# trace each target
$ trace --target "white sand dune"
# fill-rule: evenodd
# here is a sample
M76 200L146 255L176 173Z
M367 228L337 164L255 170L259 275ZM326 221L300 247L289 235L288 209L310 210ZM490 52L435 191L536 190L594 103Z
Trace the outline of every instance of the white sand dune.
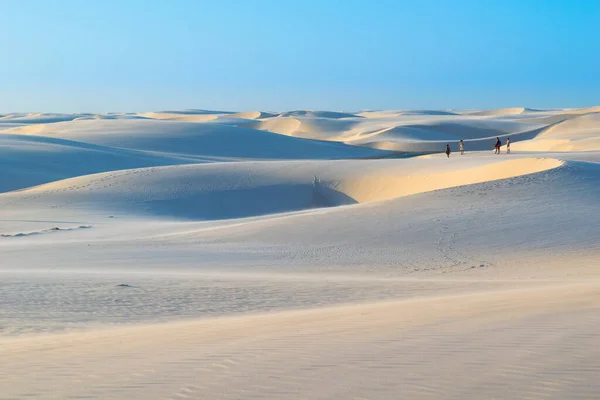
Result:
M9 114L0 118L0 130L4 123L33 124L39 124L71 121L78 118L94 116L91 114L56 114L34 113L22 113L20 114Z
M511 112L504 110L496 110L482 114L478 112L463 113L424 111L361 112L360 118L349 116L342 118L328 118L309 116L305 114L283 117L265 118L245 126L290 136L322 140L343 142L352 145L401 152L439 152L445 148L446 143L452 143L454 147L459 140L465 140L469 149L478 151L492 148L497 136L505 138L512 135L513 142L518 141L529 140L536 137L542 129L551 124L579 114L569 114L561 110L555 111L535 111L521 108L522 113Z
M503 137L512 136L513 141L533 138L538 134L538 130L533 129L539 125L526 125L511 121L492 121L470 120L447 121L434 123L430 122L424 123L400 125L367 134L362 134L346 139L346 143L381 149L393 150L407 152L439 152L448 142L456 149L457 142L462 139L470 150L481 150L488 149L495 142L495 138L499 136Z
M298 110L290 111L279 114L280 117L308 117L325 118L332 119L351 118L355 118L358 116L355 114L341 112L327 111L320 111Z
M0 377L11 377L0 382L8 397L27 397L66 398L73 397L237 399L241 398L290 399L313 398L345 399L350 398L435 398L462 399L466 397L509 398L538 397L552 399L590 399L600 390L597 379L599 348L595 328L599 322L599 284L583 284L528 290L493 292L475 295L440 297L409 301L267 315L105 331L94 333L4 341ZM28 354L38 354L35 360L28 358ZM37 379L28 379L32 373Z
M35 135L62 139L115 148L135 150L189 157L193 157L199 160L211 160L220 161L246 159L320 159L370 157L384 154L379 152L338 143L305 140L283 136L268 132L223 124L201 124L176 121L148 120L118 119L114 120L82 120L51 124L45 124L42 129L34 128ZM7 133L25 134L24 128L13 128L3 131Z
M295 118L287 117L289 118L284 117L282 118L274 118L259 122L254 124L252 127L256 129L272 132L278 133L291 136L299 129L302 123L299 119Z
M450 111L436 110L408 110L401 113L404 115L430 115L441 116L458 115L455 113Z
M517 108L470 112L421 110L413 111L387 111L365 112L356 114L319 111L297 111L281 113L250 112L238 113L199 110L169 111L155 113L96 115L61 116L65 120L74 119L73 124L89 122L92 129L108 131L123 136L124 132L155 132L161 128L161 122L170 124L168 130L217 130L214 126L204 124L211 122L233 132L243 128L270 132L288 136L325 141L343 142L349 145L400 152L416 152L429 153L442 151L448 141L454 148L459 140L464 139L468 149L473 151L490 150L497 136L503 139L510 136L513 143L535 139L543 129L553 124L595 113L596 107L582 109L546 110ZM76 133L80 136L91 128L82 125L71 125L67 123L23 124L16 126L13 117L11 125L5 124L4 132L41 135L67 133L66 139L80 140L69 135ZM540 144L540 151L552 150L556 145L546 141ZM105 126L94 124L95 119L110 119L114 122ZM527 144L527 150L534 150L535 145ZM596 144L590 143L590 150L596 150ZM583 143L578 149L584 150L588 144ZM133 129L127 122L138 123ZM98 144L114 146L104 142ZM260 137L256 142L264 141ZM261 158L256 155L249 158Z
M522 107L514 107L512 108L505 108L490 110L477 111L468 113L469 115L484 116L512 115L525 113L526 109Z
M542 124L547 126L556 123L561 122L570 118L577 116L581 114L558 113L560 114L550 113L552 114L545 114L541 116L534 116L530 118L525 118L519 121L536 124Z
M374 111L361 111L355 115L361 116L367 118L390 118L402 116L443 116L460 115L450 110L378 110Z
M161 154L103 146L63 139L30 135L8 134L0 134L0 147L2 154L0 158L0 167L2 171L2 180L0 180L0 193L29 187L41 184L73 177L101 172L153 166L162 166L186 163L197 161L174 155Z
M552 124L545 128L532 140L520 143L516 146L518 150L529 151L600 151L600 113L575 114L564 120Z
M290 136L320 140L339 141L344 141L348 131L360 124L361 120L341 118L330 119L326 118L309 118L299 117L297 118L285 117L264 120L250 126L256 129L274 132Z
M366 110L358 113L355 115L361 116L365 118L371 118L375 119L384 118L392 118L397 117L403 114L403 111L399 110Z
M223 111L218 111L195 109L191 109L189 110L183 110L148 112L137 113L133 116L140 118L159 120L163 120L187 122L206 122L215 120L224 115L233 115L233 112Z
M499 398L590 399L598 393L600 284L600 114L593 108L552 110L517 108L486 111L406 110L347 113L323 111L237 112L196 110L100 114L7 114L0 119L0 275L2 279L0 309L0 398L181 399L432 399ZM491 152L496 137L512 139L512 155ZM459 139L465 140L466 155L456 154ZM442 152L447 142L454 148L450 159Z
M443 162L436 161L423 169L421 160L321 162L225 163L142 168L83 176L55 182L10 194L0 199L6 211L15 203L19 210L27 210L30 216L33 212L30 207L47 207L35 213L46 215L54 208L70 207L90 214L102 209L107 214L134 214L164 215L189 219L228 219L301 210L305 209L381 201L408 195L457 186L490 181L538 172L558 167L562 164L558 159L523 159L490 161L482 159L462 160L450 171Z
M578 114L599 113L600 111L600 106L593 106L591 107L575 109L569 109L565 110L569 112L569 113Z
M145 118L159 120L166 120L186 122L206 122L213 121L218 119L220 115L218 114L200 114L196 115L180 114L151 113L150 113L144 113L139 116Z
M259 119L270 118L275 117L278 115L277 114L259 111L249 111L247 112L240 112L233 114L231 114L231 116L237 118L254 120Z
M177 187L177 180L162 187L131 188L115 179L92 181L90 188L58 183L55 191L42 188L0 195L1 208L12 218L3 222L3 234L13 234L90 224L92 229L9 239L0 242L5 250L3 264L7 267L46 268L38 259L52 257L56 269L81 269L82 254L67 249L84 245L86 265L89 270L128 269L206 270L249 269L287 271L324 270L358 274L364 269L390 275L487 272L492 273L508 271L508 277L555 276L565 277L570 273L591 274L599 251L600 222L595 211L600 188L598 164L568 160L563 166L513 179L493 181L400 197L382 202L368 202L374 194L383 197L393 195L385 184L377 186L380 181L367 179L350 180L336 191L350 193L365 203L224 221L192 222L198 220L233 217L238 212L246 215L269 214L262 203L295 209L309 208L316 192L309 184L299 185L296 199L285 184L274 187L249 186L244 190L253 196L278 194L279 202L264 196L261 203L243 206L241 199L226 190L203 193L201 188ZM426 190L430 176L415 171L414 180ZM139 176L140 182L166 183L164 179ZM440 165L448 159L424 159L422 164ZM35 245L36 253L26 255L17 249ZM257 181L278 182L264 173ZM215 177L214 182L222 187L229 184ZM481 157L483 162L495 161L492 155ZM541 274L535 266L541 263L547 267ZM284 171L276 178L290 182ZM410 182L412 176L408 174L401 182ZM120 174L120 180L127 178L126 171ZM186 197L191 190L197 197ZM292 163L290 170L299 168Z

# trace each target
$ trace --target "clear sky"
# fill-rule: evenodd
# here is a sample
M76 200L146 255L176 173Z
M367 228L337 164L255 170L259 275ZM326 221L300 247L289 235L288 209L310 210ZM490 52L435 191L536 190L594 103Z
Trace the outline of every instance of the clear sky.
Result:
M600 0L583 0L213 0L0 0L0 112L29 111L68 112L140 111L191 108L241 110L332 109L336 110L421 108L489 108L515 106L538 107L580 107L600 104Z

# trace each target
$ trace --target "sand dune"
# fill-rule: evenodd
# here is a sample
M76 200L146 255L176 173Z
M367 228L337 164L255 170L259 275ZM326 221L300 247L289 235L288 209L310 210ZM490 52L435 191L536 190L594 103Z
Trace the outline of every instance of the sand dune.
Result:
M232 117L255 120L256 119L260 119L276 117L278 115L277 114L258 111L251 111L247 112L241 112L233 114L231 114Z
M466 148L472 151L490 150L498 136L504 142L508 136L517 149L527 151L598 151L597 137L596 133L600 127L600 123L595 112L587 114L559 114L533 119L506 121L483 121L479 120L447 121L435 123L405 124L382 130L345 143L385 150L405 152L420 152L424 153L441 151L447 142L456 150L458 141L464 139Z
M182 110L160 111L155 111L144 113L138 113L138 115L158 116L159 117L163 115L171 116L172 115L211 115L218 114L216 115L229 114L233 114L233 112L229 111L203 110L205 109L189 109L187 110Z
M36 134L97 145L198 158L202 160L271 159L306 159L360 157L376 156L378 152L337 143L318 142L288 137L258 130L221 124L200 124L175 121L162 121L119 119L95 121L84 120L53 124L47 124L40 130L36 130ZM6 131L22 134L22 128L14 132L14 128Z
M356 118L358 115L347 113L342 112L326 111L315 111L301 110L292 111L284 112L279 115L281 117L307 117L326 118L331 119L352 118Z
M152 113L144 113L139 116L150 119L163 120L168 120L186 122L207 122L216 120L219 118L219 114L200 114L196 115L178 114Z
M349 130L360 124L359 120L350 119L306 118L295 118L284 117L265 120L250 126L256 129L269 131L291 136L318 140L341 141L345 141Z
M435 163L426 168L421 168L415 160L374 161L331 163L310 162L240 163L189 165L143 168L84 176L51 183L5 196L4 200L9 204L17 204L21 210L32 206L71 207L81 211L87 208L90 215L102 209L107 214L130 214L162 215L190 219L230 219L324 207L379 201L456 186L491 181L538 172L560 166L562 162L552 159L517 159L489 163L486 159L460 163L451 171L441 163Z
M591 107L575 109L569 109L565 111L567 111L576 114L598 113L600 112L600 106L595 106Z
M93 115L91 114L56 114L34 113L27 113L23 114L11 114L3 116L0 120L0 130L3 123L9 122L23 124L33 124L62 122L67 121L71 121L77 118L84 117L88 117Z
M256 129L265 130L291 136L332 141L339 141L359 146L368 141L382 142L387 141L393 141L402 144L406 142L457 141L461 139L474 139L487 138L513 132L518 132L532 129L532 124L524 124L517 121L483 121L479 119L456 118L452 119L447 118L441 121L431 118L422 120L419 114L402 114L397 121L391 121L392 117L385 117L381 119L372 118L365 120L358 119L292 118L276 118L263 120L251 126ZM445 118L451 114L444 114Z
M404 112L403 111L403 115L430 115L441 116L458 115L455 113L450 111L434 110L409 110Z
M361 176L355 176L345 180L339 180L336 189L362 203L367 202L380 201L409 195L458 186L509 178L538 172L558 167L563 164L558 160L552 159L520 159L495 163L480 164L476 166L470 165L463 169L459 167L450 171L446 166L438 165L438 170L430 171L426 168L422 168L418 171L413 171L400 165L398 169L388 168L386 172Z
M0 117L0 235L2 294L0 305L0 398L181 399L269 399L594 398L598 390L598 317L600 309L600 118L595 107L583 109L540 109L516 108L480 111L441 110L245 112L195 110L98 114L7 114ZM495 138L512 139L512 155L491 153ZM465 140L465 155L456 154L459 139ZM454 151L449 159L442 152L447 142Z
M578 134L582 135L597 134L600 130L600 113L590 113L570 118L550 126L544 130L541 136L551 136L563 134Z
M205 122L212 121L223 115L233 115L233 112L223 111L217 111L194 109L188 110L164 111L138 113L134 115L139 118L159 120L164 120L188 122Z
M251 112L239 113L197 110L156 112L136 114L84 115L60 116L59 120L81 122L110 119L115 125L107 125L105 130L119 132L135 130L142 132L160 129L150 125L169 122L169 131L176 129L216 130L225 125L232 131L245 128L300 138L339 142L356 146L400 152L416 152L433 153L442 151L447 141L455 145L461 139L465 140L469 149L473 151L490 150L496 137L511 137L513 143L535 139L544 128L549 128L553 124L592 114L596 108L591 107L583 109L547 110L523 108L516 108L469 112L451 111L419 110L361 112L356 114L319 111L296 111L280 113ZM44 135L65 132L71 133L88 130L86 126L55 123L42 123L46 117L25 114L18 117L36 118L35 123L16 123L17 118L6 119L4 132L10 133ZM539 150L544 151L560 148L562 142L550 142L546 140L540 143ZM596 149L596 145L594 141L588 143L582 142L577 144L577 150ZM133 129L126 126L126 121L140 118L138 128ZM172 122L196 124L195 128L178 126ZM527 144L526 150L535 150L535 144ZM100 129L102 125L90 125ZM80 140L69 135L72 140ZM97 143L111 146L113 144Z
M259 217L221 221L192 222L189 218L226 217L236 213L260 210L261 204L281 207L312 200L306 180L291 204L286 200L296 191L287 191L284 184L274 188L247 185L249 195L279 193L280 202L264 196L259 204L244 206L241 198L225 191L214 193L233 203L213 202L213 209L204 209L212 195L190 185L175 189L167 183L167 188L119 185L119 180L97 181L90 187L63 186L52 192L41 187L29 191L0 195L0 206L13 220L3 222L3 234L11 234L91 224L92 229L0 241L0 246L36 246L36 254L4 251L4 266L44 266L37 258L52 258L59 269L80 269L82 260L77 251L57 251L81 243L85 246L86 268L93 270L128 269L162 269L166 264L169 270L259 270L296 272L322 270L344 273L374 272L386 275L455 274L499 274L510 277L586 275L594 272L594 258L599 255L600 222L595 211L600 192L598 163L567 161L562 167L506 180L492 181L400 197L386 201L338 207L327 207ZM347 181L346 191L354 190L359 200L367 202L370 195L391 195L385 183L380 186L366 180ZM419 166L429 165L430 172L449 164L447 159L434 158L425 160L413 159L414 185L427 186L428 173L419 171ZM183 194L190 191L205 202L197 205ZM479 157L481 165L498 160L496 155ZM350 164L337 171L359 170L365 167ZM300 166L292 164L280 176L289 175ZM160 179L139 177L140 182L166 182ZM403 160L377 161L390 166ZM260 162L249 170L264 170ZM227 185L214 177L215 182L222 187ZM411 181L410 171L404 181ZM120 174L122 179L127 177L126 171ZM124 189L123 200L118 196Z
M471 150L480 150L492 148L496 136L512 136L517 139L516 134L523 134L519 140L527 140L532 138L539 132L534 129L540 129L548 125L547 118L565 119L551 113L543 113L542 119L520 118L506 119L516 114L489 114L489 118L471 114L459 114L448 112L435 112L426 110L411 112L404 111L384 112L364 112L359 114L363 118L349 117L336 119L299 116L282 118L267 118L248 126L256 129L279 133L284 135L321 140L344 142L351 145L402 152L438 152L445 147L446 142L457 142L461 139L474 142L468 145Z
M450 122L411 124L401 125L367 134L362 134L356 137L348 138L346 142L356 145L362 145L374 147L370 144L387 143L394 143L398 150L413 151L424 151L439 152L440 147L444 148L446 143L450 142L454 145L461 139L466 140L472 150L482 150L477 145L476 141L487 140L486 148L489 147L489 142L494 141L496 136L504 136L510 133L515 140L520 134L531 130L531 125L526 126L509 122L488 123L475 120L455 121ZM413 150L419 146L422 150ZM380 144L378 148L386 148Z
M11 134L0 134L0 148L2 152L0 159L0 167L3 171L0 183L0 193L20 189L77 176L116 170L188 163L193 161L182 157L102 146L51 137Z
M460 115L452 111L446 110L379 110L375 111L361 111L355 115L361 116L367 118L385 118L398 117L403 115L408 116L445 116Z
M356 114L359 116L361 116L365 118L372 118L376 119L383 118L392 118L397 117L403 114L403 111L399 110L375 110L371 111L367 110L368 111L362 111Z
M504 108L491 110L477 111L468 113L469 115L484 116L510 115L521 114L527 110L522 107L514 107L512 108Z
M550 125L542 130L533 140L520 143L516 146L519 150L526 151L600 151L600 113L589 113L587 114L575 115Z
M559 113L561 114L554 114L539 116L535 116L531 118L526 118L520 121L524 122L539 124L550 125L555 123L560 122L578 115L580 114Z
M275 118L260 122L253 125L252 127L256 129L288 135L292 136L291 135L299 129L302 123L299 119L288 117L290 118Z
M217 260L204 259L202 267L222 270L225 266L274 270L289 269L299 271L312 270L359 273L366 271L390 275L446 274L450 276L473 273L478 277L498 274L502 276L526 278L550 276L566 278L570 274L578 275L597 274L594 260L600 253L597 238L600 234L594 209L597 205L599 168L595 163L567 162L563 167L518 178L464 186L398 198L384 202L323 209L272 218L263 218L218 225L184 226L181 231L175 229L166 236L148 240L152 243L194 243L199 254L220 254ZM220 247L236 251L230 256L219 252ZM573 193L585 193L574 202ZM155 259L167 257L156 252ZM145 263L159 262L144 259Z

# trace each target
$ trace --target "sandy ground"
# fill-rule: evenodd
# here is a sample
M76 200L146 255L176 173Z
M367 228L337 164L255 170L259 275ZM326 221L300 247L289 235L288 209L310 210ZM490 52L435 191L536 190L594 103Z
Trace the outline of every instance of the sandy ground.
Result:
M428 297L391 302L278 313L262 316L224 318L36 338L3 341L2 383L7 398L45 397L62 399L88 396L102 398L341 398L460 398L475 396L481 398L593 398L600 388L596 378L599 371L599 339L595 328L600 321L600 284L592 283Z
M0 117L0 252L0 399L242 399L457 399L472 398L591 399L599 392L600 254L600 120L597 108L554 110L511 109L460 111L406 110L348 113L321 111L261 112L164 111L138 114L13 114ZM511 138L512 155L491 152L496 137ZM467 154L433 154L463 138ZM407 158L405 152L423 152L423 156Z

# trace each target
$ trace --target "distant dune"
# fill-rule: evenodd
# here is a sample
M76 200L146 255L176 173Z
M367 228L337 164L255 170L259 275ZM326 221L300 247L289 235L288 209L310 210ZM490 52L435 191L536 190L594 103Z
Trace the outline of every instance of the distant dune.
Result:
M343 144L299 139L264 131L220 124L200 124L177 121L151 120L112 119L99 121L85 120L71 121L63 123L47 124L40 128L11 128L4 132L22 134L27 129L38 135L124 149L136 150L189 157L194 157L201 160L278 159L321 159L375 156L377 152Z
M600 151L600 113L595 112L586 114L576 114L558 122L552 124L542 130L535 140L519 143L516 148L525 151Z
M94 115L90 114L55 114L33 113L29 113L25 114L10 114L3 116L0 120L0 129L2 129L2 124L7 122L23 124L39 124L61 122L66 121L70 121L78 118L85 117L90 117Z
M331 119L352 118L356 118L358 115L348 113L328 111L315 111L299 110L294 111L284 112L278 116L285 117L306 117L327 118Z
M269 119L265 121L261 121L253 125L255 129L278 133L286 135L291 136L301 127L302 123L299 119L294 118L290 117L283 117L281 118L277 118Z
M433 115L442 116L457 115L456 113L448 111L436 110L408 110L410 111L406 111L402 112L402 115Z
M510 115L514 115L521 114L527 110L522 107L514 107L512 108L505 108L490 110L477 111L468 113L468 115L481 116L495 116Z
M255 120L258 119L271 118L277 116L277 114L258 111L250 111L248 112L240 112L233 114L231 114L232 117Z

